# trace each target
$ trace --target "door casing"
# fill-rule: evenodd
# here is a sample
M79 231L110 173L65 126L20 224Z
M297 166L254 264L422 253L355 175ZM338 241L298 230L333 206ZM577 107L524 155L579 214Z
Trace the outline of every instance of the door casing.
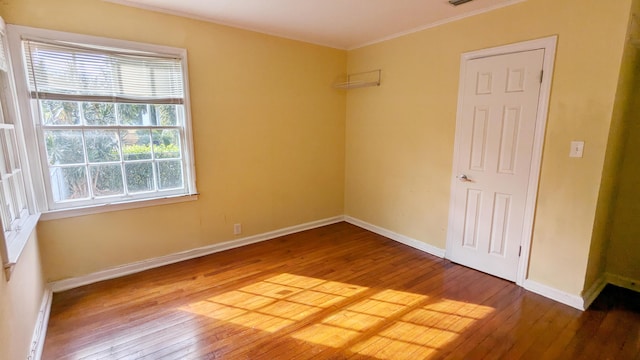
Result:
M535 125L529 183L526 195L521 249L516 280L516 284L522 286L526 279L529 261L535 211L537 199L545 131L546 127L557 40L557 35L544 38L480 50L465 53L461 54L460 77L456 123L456 128L453 169L451 179L451 189L447 238L447 249L444 257L449 258L450 250L453 239L453 220L455 215L454 200L455 194L453 190L457 181L456 177L459 166L458 161L460 149L460 131L462 120L462 107L464 95L464 87L462 74L465 74L467 63L470 60L525 51L544 49L543 64L543 73L538 102L537 115L535 121Z

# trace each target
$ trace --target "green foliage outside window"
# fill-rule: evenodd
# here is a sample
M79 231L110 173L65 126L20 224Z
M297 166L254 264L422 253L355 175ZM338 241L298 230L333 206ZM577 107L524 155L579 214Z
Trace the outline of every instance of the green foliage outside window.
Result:
M183 187L183 177L179 133L178 129L134 129L121 131L119 140L117 129L90 129L91 126L111 126L116 124L116 111L122 125L142 125L149 121L144 118L149 110L153 125L166 126L176 126L178 122L175 105L151 105L99 103L82 103L42 100L41 105L45 125L80 125L83 119L89 127L74 129L56 129L51 127L44 131L45 143L52 181L60 190L57 200L81 199L89 197L89 186L95 196L124 195L123 168L120 164L108 163L124 161L125 180L129 194L130 193ZM152 161L152 152L155 159L167 159L160 161ZM78 166L58 167L73 164ZM87 161L92 165L85 165Z

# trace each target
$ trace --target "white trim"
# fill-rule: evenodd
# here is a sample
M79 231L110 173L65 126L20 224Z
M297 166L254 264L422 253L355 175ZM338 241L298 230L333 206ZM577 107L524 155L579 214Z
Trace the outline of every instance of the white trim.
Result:
M52 300L53 296L51 288L46 288L44 292L42 301L37 320L34 328L28 360L40 360L42 356L50 314Z
M611 284L620 287L628 289L633 291L640 292L640 280L609 273L605 273L600 276L588 290L584 291L582 296L583 302L583 309L588 309L590 305L591 305L604 289L607 284Z
M640 292L640 280L609 273L607 273L606 276L607 282L613 285L621 287L638 292Z
M215 244L159 257L140 261L110 268L86 275L73 278L56 281L49 284L53 292L59 292L105 280L112 279L158 267L183 261L251 244L269 240L283 236L328 225L344 221L344 216L337 216L329 218L310 222L281 229L273 231Z
M604 289L607 284L610 284L638 292L640 289L640 280L625 277L609 273L605 273L596 280L588 290L582 292L582 296L574 295L528 279L524 281L523 287L527 290L538 294L553 300L583 311L589 308Z
M589 308L589 307L602 291L607 284L607 276L608 275L604 274L598 278L587 291L583 291L582 297L583 301L583 309L585 310Z
M533 232L534 216L537 199L545 131L548 115L549 102L557 41L557 35L549 37L464 53L461 57L460 74L465 74L467 61L474 59L540 49L544 49L543 68L544 73L539 96L531 164L525 208L522 237L522 249L516 277L516 284L523 286L526 280L530 254L531 241ZM453 241L452 236L453 220L455 213L455 209L453 205L455 198L454 190L458 165L458 159L460 152L459 131L456 131L456 139L454 149L454 160L452 176L447 237L447 249ZM460 84L459 89L456 122L456 129L460 129L462 120L462 100L464 96L464 88Z
M110 204L105 204L86 207L60 210L51 211L41 214L40 220L46 221L95 214L100 213L147 207L186 202L198 200L198 194L192 195L181 195L169 197L143 200Z
M535 293L550 299L564 304L570 306L579 310L585 310L584 305L583 298L577 295L574 295L528 279L524 281L522 286L527 290Z
M484 8L473 11L434 22L390 35L368 42L345 49L349 51L386 41L425 30L468 18L495 10L512 5L527 1L528 0L507 0L507 1Z
M187 147L186 152L182 151L186 162L185 166L188 168L186 181L188 182L189 195L198 195L196 180L195 151L193 136L193 126L191 108L190 86L188 64L188 53L186 49L183 49L182 57L183 61L182 66L182 72L184 92L184 118L185 126L182 128L186 131L184 135L187 140L187 144L181 144L182 148Z
M440 258L445 258L445 250L353 217L344 215L315 221L289 227L265 233L185 251L115 267L74 278L51 282L45 293L38 320L34 333L31 354L36 350L41 354L51 304L52 292L59 292L102 281L120 277L154 268L256 243L303 231L341 222L343 221ZM584 292L582 296L574 295L528 279L523 282L522 287L529 291L580 310L588 308L601 292L607 283L637 291L640 280L633 279L607 273L597 280L590 289ZM39 359L39 356L31 359Z
M41 215L39 212L34 214L30 214L21 225L22 227L12 239L8 242L6 238L4 240L4 244L0 244L5 249L0 249L0 254L2 254L2 264L5 271L6 279L9 280L13 271L14 266L17 264L26 246L26 245L36 228Z
M427 253L440 258L444 258L445 250L423 242L394 232L389 230L369 223L349 216L344 216L344 221L375 233L408 246L409 246Z

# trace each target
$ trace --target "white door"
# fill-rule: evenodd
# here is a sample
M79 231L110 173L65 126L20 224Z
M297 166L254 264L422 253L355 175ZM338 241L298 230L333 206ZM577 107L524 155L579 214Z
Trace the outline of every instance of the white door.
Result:
M456 155L452 185L452 194L447 251L447 256L450 260L511 281L516 281L523 230L536 121L543 65L544 49L540 49L468 60L461 75L461 96L459 100L459 116L456 131Z

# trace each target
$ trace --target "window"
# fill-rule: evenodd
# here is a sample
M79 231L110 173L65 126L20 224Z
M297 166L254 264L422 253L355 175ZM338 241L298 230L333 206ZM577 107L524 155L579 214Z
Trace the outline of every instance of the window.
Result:
M0 18L0 223L2 231L2 244L0 244L0 253L4 269L9 279L12 267L16 262L37 222L39 216L35 213L32 201L32 191L30 185L30 176L28 170L24 169L22 164L26 163L23 138L17 108L14 86L12 79L11 66L5 39L4 23Z
M186 86L186 54L185 50L14 26L10 26L12 44L22 55L21 68L24 92L28 99L22 107L31 119L39 164L36 170L42 174L43 211L85 208L97 205L125 203L195 194L195 183L192 160L190 126Z

